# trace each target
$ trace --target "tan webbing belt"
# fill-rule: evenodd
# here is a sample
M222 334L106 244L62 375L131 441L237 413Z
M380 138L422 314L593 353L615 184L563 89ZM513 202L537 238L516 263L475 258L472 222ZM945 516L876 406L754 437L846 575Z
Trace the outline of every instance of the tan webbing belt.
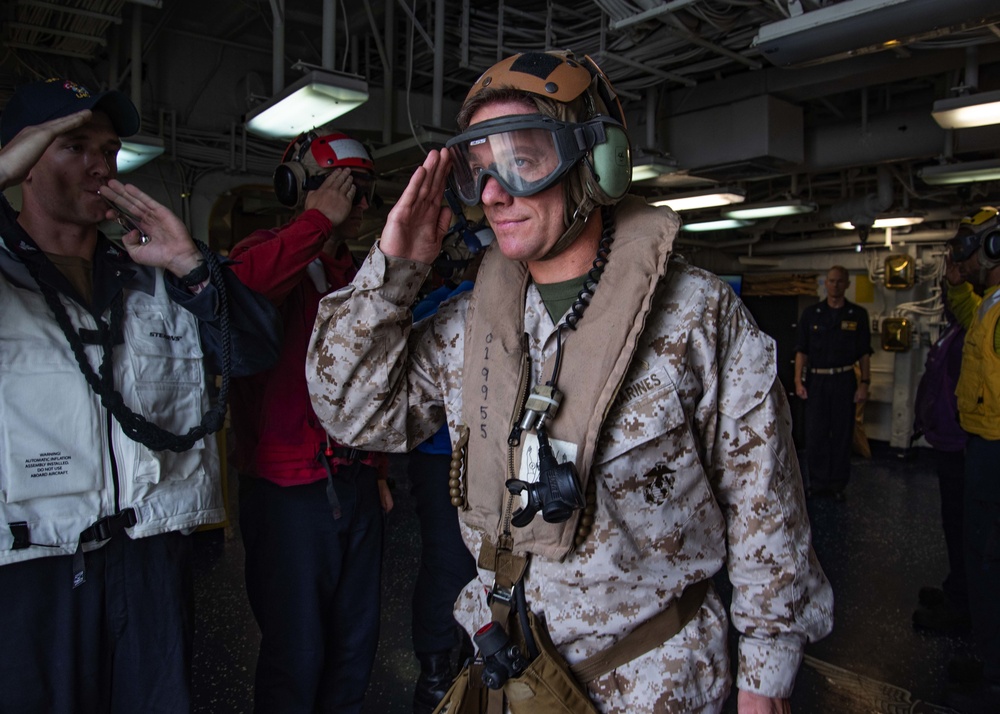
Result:
M569 668L580 682L585 684L648 652L661 645L682 630L700 609L708 590L711 581L707 579L686 587L680 598L669 607L638 626L617 642Z

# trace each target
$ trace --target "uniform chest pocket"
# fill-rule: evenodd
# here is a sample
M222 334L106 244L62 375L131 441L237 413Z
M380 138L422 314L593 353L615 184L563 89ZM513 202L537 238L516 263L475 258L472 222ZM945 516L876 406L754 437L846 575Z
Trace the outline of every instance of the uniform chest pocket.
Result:
M130 314L125 324L126 339L129 344L129 363L132 373L136 399L142 414L158 425L175 433L184 433L197 423L203 410L202 395L205 371L196 320L192 317L161 310L149 310Z
M660 371L656 388L630 400L628 391L606 421L594 468L613 499L621 520L640 548L653 547L664 539L674 537L688 521L703 509L715 507L699 454L698 443L682 401L674 384Z
M196 319L165 311L149 310L130 314L125 328L134 375L137 382L155 382L175 384L196 384L201 382L203 369L203 359Z

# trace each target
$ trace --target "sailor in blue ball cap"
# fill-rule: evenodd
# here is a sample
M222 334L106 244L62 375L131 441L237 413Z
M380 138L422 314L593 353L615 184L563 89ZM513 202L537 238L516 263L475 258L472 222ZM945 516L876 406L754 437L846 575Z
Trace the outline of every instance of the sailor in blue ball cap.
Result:
M16 134L27 126L38 125L50 120L67 116L83 110L97 110L105 114L119 137L128 137L138 132L140 125L140 117L135 107L127 96L116 90L93 93L84 86L70 80L58 78L51 78L46 80L29 83L18 88L0 115L0 146L5 146Z
M235 280L215 256L195 243L181 220L138 188L116 181L120 138L139 131L139 113L127 97L118 91L95 92L64 78L20 86L0 114L0 189L20 183L23 204L19 213L0 197L0 631L9 656L0 659L0 712L189 712L191 705L190 680L192 629L189 533L199 526L224 520L215 432L223 422L224 406L210 406L207 373L238 376L267 368L277 358L279 342L274 308ZM101 222L127 214L134 227L115 243L99 230Z

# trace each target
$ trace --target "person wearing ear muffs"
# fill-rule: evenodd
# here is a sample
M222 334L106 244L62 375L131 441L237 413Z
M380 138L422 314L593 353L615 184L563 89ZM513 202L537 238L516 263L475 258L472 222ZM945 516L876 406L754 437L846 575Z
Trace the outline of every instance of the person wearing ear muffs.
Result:
M357 269L346 242L359 236L363 214L374 201L375 168L370 155L360 142L339 132L320 129L299 136L288 146L274 175L275 194L282 203L297 210L291 221L277 229L256 231L236 245L230 255L237 277L275 302L283 318L285 336L278 364L267 372L236 382L231 412L234 440L232 457L240 476L240 527L246 551L245 576L248 597L261 633L254 697L256 712L360 712L375 656L379 630L381 557L384 515L393 505L385 479L387 464L385 455L346 448L331 439L312 410L304 376L305 354L321 297L350 282Z
M986 207L962 219L955 237L949 241L946 278L950 285L947 294L948 305L960 323L967 330L956 394L960 425L969 435L965 448L964 543L969 609L982 663L982 677L978 682L949 693L949 704L965 714L992 713L1000 711L1000 610L996 603L996 594L1000 589L1000 476L997 466L1000 461L1000 225L997 208Z
M774 347L727 284L671 253L681 219L629 193L631 157L623 110L609 80L591 59L565 51L529 52L508 57L482 73L457 116L460 133L425 158L388 216L385 228L351 285L322 300L307 360L307 377L316 413L335 436L363 449L410 450L447 423L453 451L448 483L466 545L475 556L479 573L459 594L453 612L479 649L446 694L437 711L602 714L720 713L732 689L726 607L712 585L713 576L726 567L733 585L732 621L741 633L736 697L741 714L786 713L803 649L832 629L832 591L815 557L785 392L777 378ZM448 182L460 201L481 207L496 237L486 250L473 289L442 303L434 315L414 324L411 306L441 247L452 217L442 200Z

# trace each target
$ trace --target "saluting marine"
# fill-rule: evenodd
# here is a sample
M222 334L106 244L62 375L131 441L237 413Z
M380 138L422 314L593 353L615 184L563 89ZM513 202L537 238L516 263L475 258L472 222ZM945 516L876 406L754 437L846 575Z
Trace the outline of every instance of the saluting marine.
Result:
M731 615L740 633L740 712L786 711L805 642L823 637L832 627L832 591L813 553L786 398L776 377L773 346L726 284L671 254L679 217L629 195L630 151L621 108L610 83L593 62L565 52L526 52L499 62L478 79L459 112L460 135L427 156L391 213L384 231L351 285L323 299L306 364L314 410L337 440L362 448L402 451L414 447L447 422L455 449L452 489L466 543L478 560L479 573L456 602L456 616L477 642L481 655L457 680L441 711L489 711L720 712L731 686L725 609L709 580L725 566L734 585ZM440 201L448 179L466 205L481 204L497 239L484 256L474 289L442 304L437 314L413 328L409 309L438 251L450 217Z

